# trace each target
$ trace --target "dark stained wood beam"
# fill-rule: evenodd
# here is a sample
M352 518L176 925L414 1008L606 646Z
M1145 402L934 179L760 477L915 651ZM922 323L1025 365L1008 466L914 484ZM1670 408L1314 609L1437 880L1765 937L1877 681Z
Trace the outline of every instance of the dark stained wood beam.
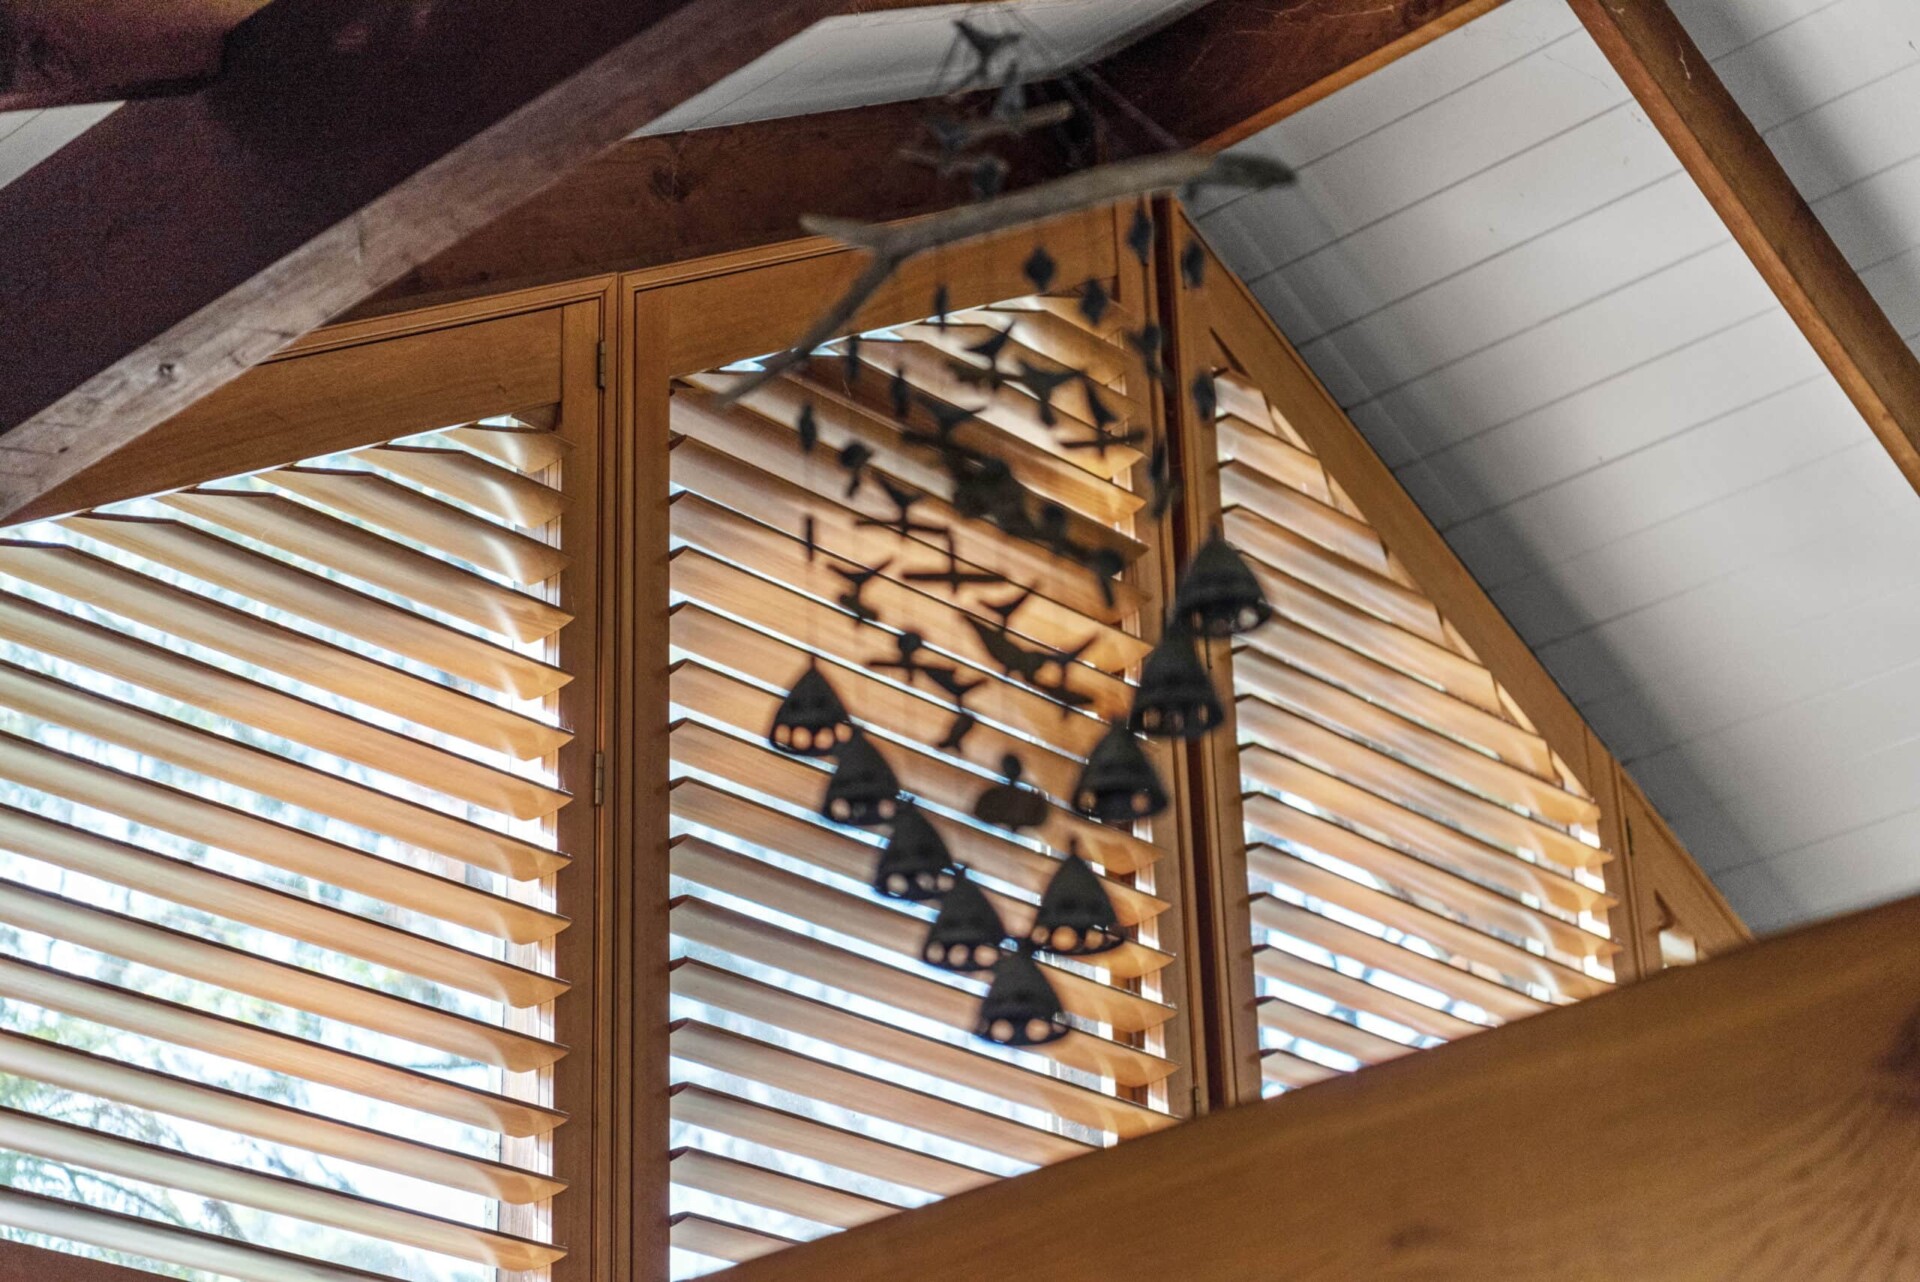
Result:
M1920 1242L1920 902L1915 898L1773 940L1487 1033L1189 1123L738 1266L728 1282L829 1278L838 1282L1045 1277L1050 1282L1301 1282L1631 1279L1635 1282L1834 1282L1912 1276Z
M505 217L423 264L350 313L355 319L478 293L609 271L633 270L797 237L801 212L887 221L933 212L965 194L895 155L933 103L904 102L625 142ZM1493 7L1501 0L1216 0L1092 68L1100 87L1089 94L1117 146L1130 153L1231 144ZM1011 188L1062 174L1068 165L1065 151L1040 138L1015 155ZM1150 128L1107 100L1108 92L1120 94L1155 123Z
M1573 8L1648 115L1911 483L1920 490L1920 364L1796 188L1781 165L1663 0L1571 0Z
M1095 68L1101 80L1154 122L1165 145L1219 149L1235 144L1498 6L1504 0L1215 0L1106 59Z
M501 214L641 126L820 19L847 9L898 5L898 0L586 0L558 6L501 0L275 0L229 35L220 78L195 94L130 103L0 193L0 495L0 518Z
M348 314L353 319L486 293L609 272L635 270L801 237L798 218L807 212L882 222L932 212L966 199L964 179L945 179L898 156L901 147L924 140L920 122L930 104L912 101L629 140L560 180L516 210L413 269ZM1066 153L1046 137L1032 136L1002 151L1014 166L1008 184L1016 188L1066 171Z
M189 92L211 81L220 71L225 38L236 25L262 6L265 0L0 0L0 112Z

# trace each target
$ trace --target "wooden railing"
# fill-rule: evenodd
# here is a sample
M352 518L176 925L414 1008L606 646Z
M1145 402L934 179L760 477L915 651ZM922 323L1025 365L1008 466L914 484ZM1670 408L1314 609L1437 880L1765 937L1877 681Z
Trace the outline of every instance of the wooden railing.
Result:
M1428 1053L1227 1112L738 1267L728 1282L842 1281L1259 1282L1417 1278L1425 1282L1726 1279L1807 1281L1912 1278L1920 1268L1920 897L1799 932Z

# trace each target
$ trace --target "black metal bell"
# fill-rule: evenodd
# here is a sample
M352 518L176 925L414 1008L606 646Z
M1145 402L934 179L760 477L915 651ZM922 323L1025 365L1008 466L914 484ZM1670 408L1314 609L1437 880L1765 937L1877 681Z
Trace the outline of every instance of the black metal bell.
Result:
M974 816L984 822L1014 830L1041 826L1047 820L1049 807L1043 794L1020 782L1023 768L1019 758L1011 753L1002 757L1001 772L1007 781L987 788L975 802Z
M899 783L892 769L864 734L857 731L839 750L838 761L821 806L821 813L835 822L852 826L868 827L893 822L900 810Z
M1031 956L1024 952L1006 953L995 966L989 991L983 999L975 1031L978 1036L997 1044L1009 1046L1033 1046L1052 1042L1072 1031L1053 986Z
M1176 618L1195 635L1218 637L1246 632L1266 622L1273 612L1257 579L1237 549L1217 533L1196 552L1177 586L1173 610Z
M873 882L874 889L883 896L912 901L924 901L940 898L951 890L955 881L952 857L943 838L917 806L909 802L899 809L890 836L879 857Z
M962 870L946 895L923 948L923 960L936 967L957 972L976 972L992 968L1001 956L1006 935L1004 926L996 910L977 885L968 879Z
M1096 745L1083 768L1073 792L1074 806L1083 814L1107 824L1123 824L1150 817L1166 809L1168 797L1134 734L1124 725L1115 724Z
M831 756L853 737L855 730L844 705L818 666L810 665L794 684L778 708L768 740L778 750L802 756Z
M1047 887L1029 935L1032 945L1057 954L1079 956L1109 951L1124 942L1111 901L1092 868L1074 850L1065 858Z
M1170 623L1160 643L1146 658L1128 722L1129 729L1151 736L1192 740L1200 737L1223 722L1224 708L1210 676L1200 660L1190 633L1176 621Z

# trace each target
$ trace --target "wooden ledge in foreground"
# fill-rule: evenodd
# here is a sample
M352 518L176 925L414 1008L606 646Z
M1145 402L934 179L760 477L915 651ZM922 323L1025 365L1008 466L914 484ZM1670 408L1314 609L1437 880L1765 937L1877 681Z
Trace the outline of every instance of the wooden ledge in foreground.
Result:
M1269 1282L1419 1279L1423 1282L1666 1282L1670 1280L1837 1282L1920 1277L1920 897L1794 933L1558 1011L1257 1105L1234 1110L740 1266L727 1282L828 1278L836 1282L1005 1282Z

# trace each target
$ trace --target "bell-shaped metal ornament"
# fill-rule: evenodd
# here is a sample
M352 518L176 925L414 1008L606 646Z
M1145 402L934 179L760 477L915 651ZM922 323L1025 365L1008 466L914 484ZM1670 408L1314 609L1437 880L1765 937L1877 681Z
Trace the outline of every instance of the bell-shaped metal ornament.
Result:
M1035 789L1020 782L1024 767L1018 757L1007 753L1002 759L1001 770L1006 782L988 787L976 801L973 813L975 817L987 823L1014 830L1040 826L1047 820L1049 808L1046 797Z
M1124 943L1111 900L1090 866L1079 855L1076 848L1064 859L1045 891L1028 939L1033 946L1058 954L1078 956L1106 952Z
M996 1044L1011 1046L1035 1046L1055 1041L1072 1031L1053 986L1031 956L1023 951L1006 953L995 966L989 990L982 1002L976 1026L977 1035Z
M835 822L851 826L870 827L892 822L900 811L899 784L893 771L865 734L856 732L838 751L838 761L822 802L821 813Z
M923 948L923 960L938 968L960 972L977 972L992 968L1001 956L1006 935L1004 926L996 910L978 886L960 871L944 899Z
M1176 620L1169 624L1159 644L1145 659L1127 726L1136 732L1155 737L1195 740L1222 723L1224 708L1210 676L1197 654L1191 634Z
M1083 768L1072 794L1076 810L1104 824L1126 824L1160 813L1168 804L1167 795L1135 735L1124 725L1115 724L1096 745Z
M890 836L879 857L873 881L873 888L883 896L912 901L924 901L941 898L951 890L955 881L953 861L945 840L917 806L910 801L899 808Z
M811 664L795 682L777 710L767 739L778 750L802 756L831 756L852 739L855 729L841 700L817 665Z
M1187 629L1198 636L1218 637L1247 632L1266 622L1273 612L1256 577L1237 549L1217 533L1196 552L1177 585L1173 610L1175 616Z

